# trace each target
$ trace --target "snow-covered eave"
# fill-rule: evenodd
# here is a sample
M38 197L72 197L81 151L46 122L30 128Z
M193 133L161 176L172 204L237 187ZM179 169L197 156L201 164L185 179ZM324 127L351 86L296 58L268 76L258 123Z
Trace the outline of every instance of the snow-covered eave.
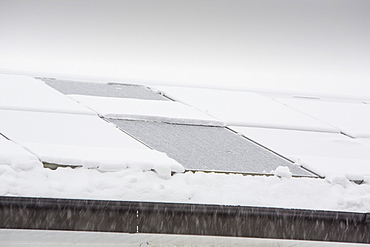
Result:
M338 212L314 210L291 209L239 206L173 203L88 200L17 197L0 197L0 229L30 229L106 232L158 234L176 234L185 235L259 238L288 239L304 241L324 241L358 243L370 243L370 213Z

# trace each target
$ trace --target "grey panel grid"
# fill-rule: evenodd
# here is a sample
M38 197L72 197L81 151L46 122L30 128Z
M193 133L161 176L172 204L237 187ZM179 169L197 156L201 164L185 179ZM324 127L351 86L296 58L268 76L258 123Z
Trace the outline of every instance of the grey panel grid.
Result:
M64 94L90 95L91 96L115 97L140 99L149 100L168 100L168 99L144 86L138 85L116 84L111 83L111 84L84 82L50 79L52 78L38 78L46 83L46 84Z
M246 139L223 127L184 125L155 122L120 120L115 120L109 119L109 121L114 123L124 131L156 150L166 153L170 157L176 160L189 170L215 171L230 172L239 172L257 174L269 174L279 166L288 166L293 175L299 175L308 176L313 175L294 165L290 162L262 147Z

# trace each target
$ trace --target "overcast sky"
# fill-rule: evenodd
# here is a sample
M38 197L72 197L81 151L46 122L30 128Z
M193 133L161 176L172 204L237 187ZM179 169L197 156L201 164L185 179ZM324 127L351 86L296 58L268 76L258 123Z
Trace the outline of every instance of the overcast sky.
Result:
M111 1L75 0L71 1L31 0L27 1L9 0L0 0L0 70L5 71L11 69L34 71L47 74L60 74L90 76L116 77L126 81L175 83L191 85L208 84L219 86L238 86L248 88L300 90L363 95L370 95L370 1L366 0L168 0L153 0Z

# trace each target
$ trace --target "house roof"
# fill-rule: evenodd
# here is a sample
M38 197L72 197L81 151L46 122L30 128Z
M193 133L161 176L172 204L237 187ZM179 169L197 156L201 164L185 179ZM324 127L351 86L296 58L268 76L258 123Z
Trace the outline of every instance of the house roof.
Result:
M0 75L0 172L0 196L131 201L235 205L277 208L294 208L298 210L322 210L366 213L370 212L370 164L367 117L370 106L363 100L345 100L316 97L305 98L271 93L176 87L134 85L122 83L94 83L22 76Z

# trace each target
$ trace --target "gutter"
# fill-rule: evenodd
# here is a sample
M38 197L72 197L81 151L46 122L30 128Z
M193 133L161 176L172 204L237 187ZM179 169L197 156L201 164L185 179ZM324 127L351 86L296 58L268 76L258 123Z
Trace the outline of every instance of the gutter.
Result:
M238 237L266 238L359 243L370 243L370 213L360 213L294 209L239 206L207 205L201 204L167 203L118 201L62 199L18 197L0 197L0 229L23 229L105 232L164 234L175 234L184 235Z

